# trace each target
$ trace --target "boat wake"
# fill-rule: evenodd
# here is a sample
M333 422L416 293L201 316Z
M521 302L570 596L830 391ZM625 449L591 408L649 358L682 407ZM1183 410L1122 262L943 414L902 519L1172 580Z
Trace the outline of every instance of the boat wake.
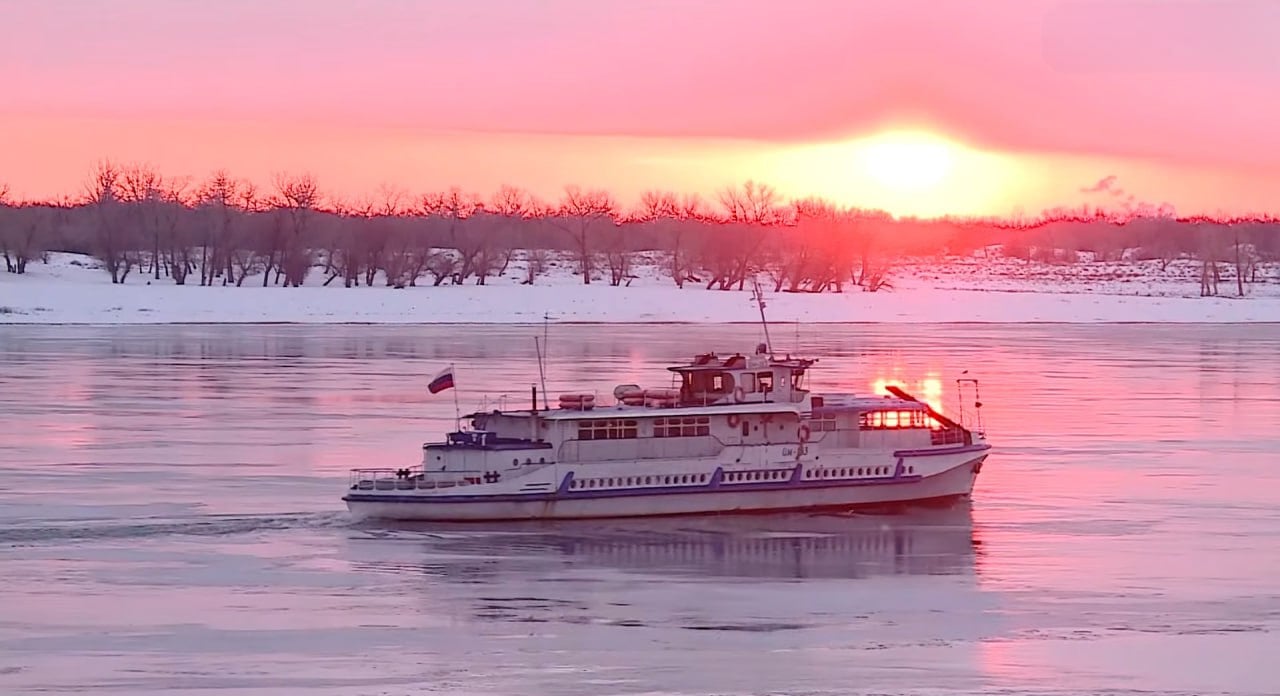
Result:
M186 517L149 517L129 519L73 520L41 520L0 527L0 545L15 546L78 541L134 539L174 536L220 537L268 531L341 527L349 525L349 518L343 513L325 512L321 513L276 513L241 515L205 515Z

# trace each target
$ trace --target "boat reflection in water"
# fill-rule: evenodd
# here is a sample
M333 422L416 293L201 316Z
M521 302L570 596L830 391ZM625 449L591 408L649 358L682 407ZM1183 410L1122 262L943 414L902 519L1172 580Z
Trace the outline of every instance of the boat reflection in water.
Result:
M408 564L402 554L379 551L377 560L352 560L366 571L423 572L449 580L474 583L499 576L595 569L668 575L674 574L730 578L860 578L890 575L973 574L977 548L969 500L964 500L941 507L914 507L878 512L706 516L636 520L478 523L361 523L353 547L380 541L419 542L417 560ZM367 555L353 548L356 557Z

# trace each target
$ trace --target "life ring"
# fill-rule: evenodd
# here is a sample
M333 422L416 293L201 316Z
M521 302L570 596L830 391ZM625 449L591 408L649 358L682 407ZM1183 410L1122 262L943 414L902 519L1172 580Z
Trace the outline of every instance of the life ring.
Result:
M810 427L806 424L801 424L798 429L798 438L801 443L805 443L809 441L811 433Z
M739 385L734 388L733 392L733 396L735 403L743 403L745 400L745 391L743 387Z
M736 428L741 422L741 415L734 413L727 416L727 422L730 428Z

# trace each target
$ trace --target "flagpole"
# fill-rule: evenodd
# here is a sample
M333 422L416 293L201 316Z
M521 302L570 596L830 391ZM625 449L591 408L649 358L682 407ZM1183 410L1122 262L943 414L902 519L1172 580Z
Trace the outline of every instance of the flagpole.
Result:
M458 390L456 386L456 378L454 378L454 364L450 362L450 372L451 378L455 380L454 388L452 390L454 394L455 408L455 431L461 431L461 422L459 401L458 394Z

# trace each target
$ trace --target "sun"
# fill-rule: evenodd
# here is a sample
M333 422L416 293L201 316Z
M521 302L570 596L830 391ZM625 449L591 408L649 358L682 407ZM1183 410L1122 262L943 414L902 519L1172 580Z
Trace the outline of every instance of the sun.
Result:
M841 140L782 146L755 159L748 159L734 168L759 171L761 179L777 183L781 192L797 198L816 196L847 206L885 211L895 216L928 217L989 214L995 205L1004 200L1005 193L1025 177L1007 156L973 147L944 133L924 128L900 126Z
M929 134L903 131L881 134L857 141L853 154L856 166L869 178L889 191L898 192L925 192L939 187L953 170L957 156L954 146L944 139Z

